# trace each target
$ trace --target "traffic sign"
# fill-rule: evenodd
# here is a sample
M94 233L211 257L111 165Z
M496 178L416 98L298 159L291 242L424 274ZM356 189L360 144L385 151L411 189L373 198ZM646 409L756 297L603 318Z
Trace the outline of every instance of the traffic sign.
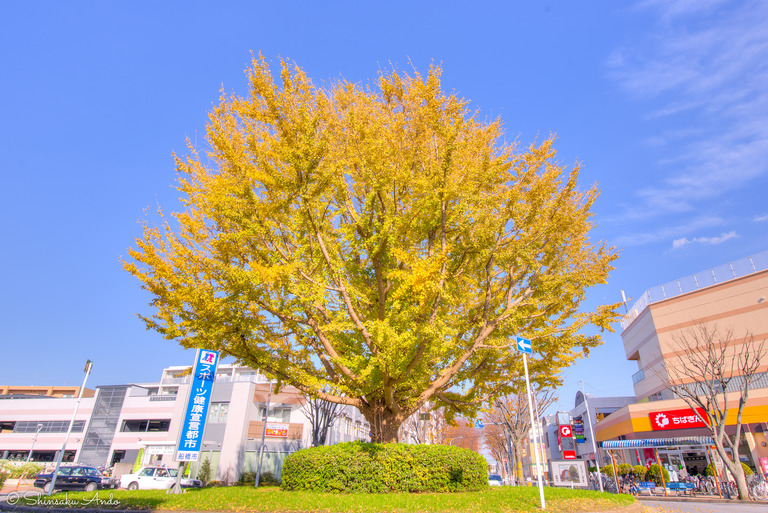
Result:
M484 427L483 421L478 419L475 423L475 428L479 429L483 429Z
M516 339L517 347L517 351L525 353L532 354L532 344L530 340L518 336Z

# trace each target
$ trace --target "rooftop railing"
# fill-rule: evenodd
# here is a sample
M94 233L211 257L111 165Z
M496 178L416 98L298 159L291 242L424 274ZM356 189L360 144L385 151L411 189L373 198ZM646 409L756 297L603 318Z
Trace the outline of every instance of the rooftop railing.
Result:
M622 317L621 324L624 331L640 314L650 304L715 285L726 282L764 270L768 268L768 250L754 255L750 256L704 271L657 286L646 290L634 304L627 314Z

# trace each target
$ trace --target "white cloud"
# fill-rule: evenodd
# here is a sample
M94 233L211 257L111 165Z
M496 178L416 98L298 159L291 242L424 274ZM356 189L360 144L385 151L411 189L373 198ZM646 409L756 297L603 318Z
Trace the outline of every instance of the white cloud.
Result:
M646 119L666 127L647 140L659 154L657 169L665 174L637 192L638 201L625 214L627 219L639 219L657 216L705 211L719 198L733 194L768 172L768 88L768 3L761 0L741 2L725 0L646 0L636 5L636 9L657 14L658 20L654 33L614 52L607 61L610 76L626 91L641 101L653 101Z
M730 232L721 234L720 236L714 237L698 237L691 239L685 237L673 240L672 246L672 250L679 249L689 244L696 243L700 244L713 245L720 244L730 239L739 237L734 230Z
M761 222L768 221L768 214L764 215L756 216L753 218L753 222Z
M674 225L666 225L660 226L653 230L636 233L629 233L621 235L614 240L614 243L620 247L643 245L644 244L668 240L674 237L682 238L686 234L704 229L720 226L724 225L724 220L715 216L702 216L691 219L687 222Z

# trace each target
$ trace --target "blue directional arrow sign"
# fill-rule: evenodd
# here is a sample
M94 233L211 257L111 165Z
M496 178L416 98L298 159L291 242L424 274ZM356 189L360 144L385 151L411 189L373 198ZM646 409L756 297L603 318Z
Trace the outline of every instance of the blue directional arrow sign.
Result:
M478 420L475 421L475 428L479 429L483 429L484 427L483 421L478 419Z
M530 340L522 337L517 337L516 339L517 347L517 351L525 353L532 354L532 344Z

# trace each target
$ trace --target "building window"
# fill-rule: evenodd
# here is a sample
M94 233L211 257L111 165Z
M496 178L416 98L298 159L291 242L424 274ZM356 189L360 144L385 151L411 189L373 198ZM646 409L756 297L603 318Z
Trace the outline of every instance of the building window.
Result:
M36 433L38 430L38 425L41 425L39 433L66 433L69 427L69 421L16 421L12 432L19 433ZM81 421L74 421L72 428L72 433L80 433L84 431L85 421L79 420Z
M170 419L161 419L159 420L124 420L121 428L121 432L168 432L170 425Z
M211 403L209 408L208 419L208 423L226 423L227 419L229 403Z
M290 421L291 407L285 408L286 407L281 408L279 407L277 408L270 408L269 415L267 422L289 423ZM258 412L258 420L261 421L264 419L265 411L265 407L259 407Z

